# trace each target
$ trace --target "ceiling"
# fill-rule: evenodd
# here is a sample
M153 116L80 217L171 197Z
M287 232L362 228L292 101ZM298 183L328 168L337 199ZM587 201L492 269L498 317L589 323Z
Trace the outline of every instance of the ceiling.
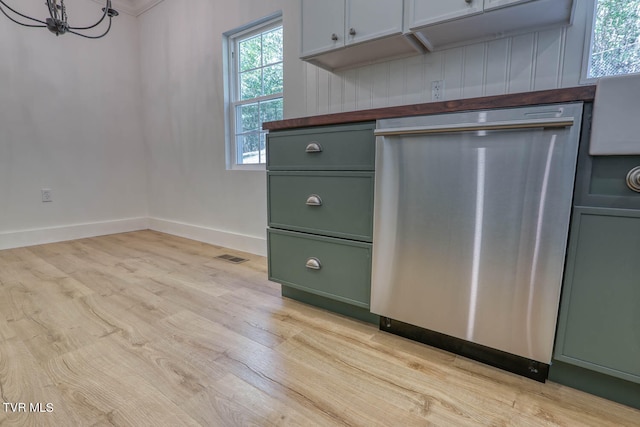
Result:
M164 0L112 0L112 5L118 12L127 14L137 16L141 14L162 1ZM104 5L105 0L92 0L95 2Z

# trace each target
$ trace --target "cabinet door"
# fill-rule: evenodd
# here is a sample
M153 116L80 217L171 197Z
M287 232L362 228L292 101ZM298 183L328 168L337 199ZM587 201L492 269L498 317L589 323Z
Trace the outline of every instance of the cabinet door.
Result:
M618 209L586 208L576 207L574 214L562 301L555 355L558 360L640 384L640 211Z
M301 57L307 57L316 54L344 47L345 41L344 35L345 21L345 0L302 0L302 26L301 31L302 35L301 52Z
M506 6L514 5L516 4L528 2L533 0L484 0L484 10L486 11Z
M347 0L346 9L345 44L352 44L383 37L402 33L403 7L402 1L396 0Z
M483 11L483 0L413 0L409 0L410 29L415 29L424 26L480 13Z

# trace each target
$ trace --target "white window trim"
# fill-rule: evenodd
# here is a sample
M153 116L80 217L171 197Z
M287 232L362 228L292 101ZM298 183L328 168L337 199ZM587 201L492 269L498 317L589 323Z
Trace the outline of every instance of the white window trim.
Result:
M239 83L237 79L238 73L238 63L235 53L236 39L242 38L261 33L282 25L282 11L273 14L230 31L223 33L224 73L225 130L225 140L226 166L227 170L262 171L266 169L265 163L255 164L238 164L236 158L236 112L236 106L246 104L273 99L282 98L284 92L245 100L238 100Z
M585 30L585 37L584 41L581 74L579 82L581 84L596 84L599 78L588 78L589 74L591 59L591 48L593 44L595 21L596 17L595 9L597 4L597 0L591 0L589 5L587 8L587 12Z

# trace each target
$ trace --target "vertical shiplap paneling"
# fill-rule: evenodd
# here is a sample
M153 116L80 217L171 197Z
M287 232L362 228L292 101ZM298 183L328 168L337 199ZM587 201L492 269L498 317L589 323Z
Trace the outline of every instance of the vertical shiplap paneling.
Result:
M464 48L457 48L453 49L450 49L444 52L444 71L443 75L446 76L444 95L444 100L454 99L458 99L462 97L463 90L464 58Z
M401 60L397 61L390 61L389 64L388 105L404 105L404 95L406 92L406 80L405 71L407 67L407 60Z
M343 98L344 105L343 110L346 111L351 111L356 109L356 90L358 75L358 71L355 69L344 72L343 77L343 91L344 89Z
M318 96L317 96L319 89L318 74L319 68L314 66L310 64L305 64L305 74L306 84L305 88L306 114L309 115L313 115L318 114L317 109L317 102Z
M555 88L559 86L559 80L562 55L563 33L562 29L554 29L538 33L537 42L537 52L535 64L535 69L533 85L533 90L541 90Z
M487 42L484 79L484 95L488 96L493 95L497 95L506 93L511 45L511 39L501 39Z
M343 108L344 104L343 99L344 88L344 84L343 80L340 75L334 73L330 73L329 78L329 112L334 113L341 112Z
M431 102L431 82L435 80L445 80L444 100L495 95L578 85L585 24L578 19L573 26L519 35L411 57L334 72L327 72L310 65L305 65L305 101L308 114L349 111L387 106ZM584 14L585 5L580 4L576 14Z
M317 106L318 104L317 113L320 114L326 114L329 112L330 94L330 75L331 73L326 70L322 69L318 69L318 77Z
M470 98L483 96L484 92L484 87L485 59L487 55L487 43L483 43L464 47L464 54L462 91L461 98Z
M405 80L404 104L414 104L422 102L422 95L424 83L424 78L427 73L425 67L426 62L435 55L429 52L428 54L409 58L405 60L405 68L404 72Z
M389 97L390 71L389 62L383 62L383 63L372 65L372 101L371 106L374 108L383 107L389 105Z
M511 46L507 93L525 92L531 90L534 66L533 62L536 40L536 33L530 33L514 37L513 36Z
M357 71L358 78L356 84L356 109L360 110L372 108L372 103L374 72L373 66L370 65L359 68Z

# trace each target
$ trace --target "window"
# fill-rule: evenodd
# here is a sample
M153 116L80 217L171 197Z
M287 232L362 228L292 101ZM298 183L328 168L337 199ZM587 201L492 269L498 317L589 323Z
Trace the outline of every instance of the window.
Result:
M283 119L283 30L281 18L270 17L256 24L225 34L228 48L229 75L227 80L228 88L228 166L232 168L252 168L248 165L265 164L265 140L266 132L262 131L262 122Z
M588 59L587 78L591 79L605 76L635 73L640 72L640 0L595 0L595 7L590 48Z

